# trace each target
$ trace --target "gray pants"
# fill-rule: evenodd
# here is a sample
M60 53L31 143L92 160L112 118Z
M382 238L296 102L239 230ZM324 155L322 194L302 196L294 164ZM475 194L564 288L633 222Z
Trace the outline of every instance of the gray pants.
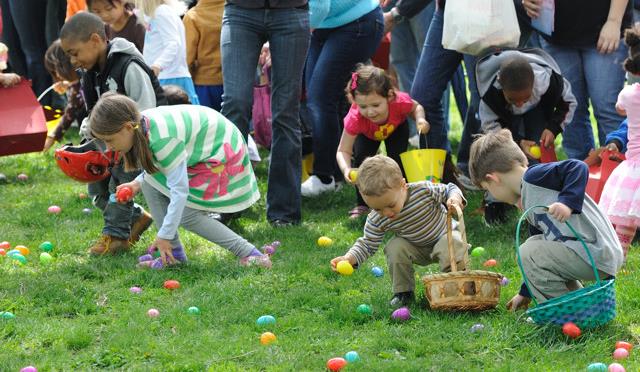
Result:
M531 294L541 303L549 299L561 296L569 292L582 288L581 280L595 280L593 268L572 250L560 242L545 240L543 235L533 235L519 247L524 272L529 282ZM602 279L610 276L599 270L599 274Z
M131 226L139 219L143 212L142 207L132 201L124 204L109 202L110 194L115 193L116 187L121 184L133 181L138 175L140 171L125 172L124 168L123 159L119 163L110 168L111 175L104 180L88 184L88 193L96 207L102 210L104 221L103 234L122 239L128 240L130 236Z
M415 290L415 275L413 264L424 265L435 263L439 263L441 271L446 272L451 271L447 240L447 236L443 235L432 248L417 247L405 239L397 236L390 240L384 249L390 274L392 279L392 288L394 293L406 292ZM467 267L468 262L463 261L464 253L470 246L463 242L459 231L453 231L454 249L456 257L457 269L462 271Z
M246 240L238 235L222 223L210 217L206 211L185 207L180 224L184 228L230 251L240 258L248 256L255 247ZM154 222L159 230L162 225L166 214L170 199L147 183L143 182L141 188L151 212ZM181 244L179 239L178 232L171 241L172 247L176 247Z

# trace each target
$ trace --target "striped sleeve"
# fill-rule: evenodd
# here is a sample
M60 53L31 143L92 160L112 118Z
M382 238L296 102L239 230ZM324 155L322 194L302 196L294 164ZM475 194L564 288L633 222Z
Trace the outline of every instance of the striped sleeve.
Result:
M381 227L379 219L370 217L371 215L367 217L364 229L364 235L356 240L353 246L349 249L348 254L356 258L357 264L359 265L365 262L370 257L376 253L383 240L386 231Z
M463 195L462 191L453 183L443 184L436 184L426 181L424 181L425 190L430 197L437 201L437 203L444 204L449 198L455 194L457 194L461 196L464 203L466 206L466 200Z
M162 138L151 143L150 146L156 161L165 172L173 170L178 165L182 162L187 160L188 155L186 154L184 143L178 139L172 138Z

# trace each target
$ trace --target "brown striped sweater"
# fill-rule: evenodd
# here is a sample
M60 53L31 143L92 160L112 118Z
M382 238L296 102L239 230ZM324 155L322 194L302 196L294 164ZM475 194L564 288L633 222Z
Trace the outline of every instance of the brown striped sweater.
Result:
M408 198L403 208L392 220L374 211L369 212L364 229L364 235L358 239L347 253L356 258L357 264L361 264L377 252L386 232L393 232L396 236L404 238L417 247L431 248L446 232L446 209L445 204L448 199L455 194L459 194L466 205L466 200L458 187L452 183L446 184L436 184L426 181L408 184Z

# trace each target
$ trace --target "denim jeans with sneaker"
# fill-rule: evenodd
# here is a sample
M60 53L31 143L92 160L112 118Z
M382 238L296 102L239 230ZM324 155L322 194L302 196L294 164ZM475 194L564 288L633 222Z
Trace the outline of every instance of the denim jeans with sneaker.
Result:
M573 93L577 101L577 105L573 119L564 130L563 147L568 157L581 160L587 157L590 150L595 148L594 137L589 114L589 102L591 102L597 123L599 143L603 146L607 134L618 128L624 118L617 113L615 107L618 95L624 86L625 72L621 66L627 55L627 47L621 40L617 50L609 54L602 54L594 47L563 47L552 44L541 38L541 45L557 62L564 77L570 82Z
M448 138L449 125L444 119L442 95L447 85L463 60L467 71L471 101L465 117L464 127L458 157L458 163L467 163L472 135L478 133L480 129L480 124L476 117L479 100L475 79L475 57L442 48L442 40L444 17L443 9L437 9L431 21L411 91L411 97L417 101L424 107L427 120L430 124L431 128L427 136L428 148L441 148L450 152L451 148Z
M208 211L201 210L185 207L181 219L180 226L230 251L240 258L248 256L255 248L253 245L220 222L210 216ZM163 223L170 200L167 196L154 188L148 182L142 182L141 188L154 220L154 222L159 230ZM175 237L170 241L173 248L181 246L177 231Z
M342 122L338 109L339 104L344 96L344 90L354 68L357 63L366 61L374 54L381 40L383 32L383 20L382 11L379 7L356 20L340 27L329 29L317 29L313 32L306 65L305 76L307 91L307 105L310 111L313 125L313 151L314 155L313 174L332 177L337 169L336 154L341 132Z
M309 13L308 8L268 9L248 9L226 3L225 8L221 36L222 68L224 83L224 93L221 113L239 128L247 140L249 132L249 123L252 111L254 78L258 59L263 44L269 40L272 64L271 73L272 145L267 190L266 212L268 221L280 221L298 223L301 218L301 197L300 192L302 161L301 127L299 113L301 93L302 75L310 40Z
M110 202L110 194L115 193L116 186L125 183L133 181L139 175L140 171L125 172L122 160L110 168L111 175L102 181L88 184L88 193L96 207L102 210L104 221L103 234L120 239L129 240L131 229L131 225L141 217L143 210L140 206L131 201L125 204Z

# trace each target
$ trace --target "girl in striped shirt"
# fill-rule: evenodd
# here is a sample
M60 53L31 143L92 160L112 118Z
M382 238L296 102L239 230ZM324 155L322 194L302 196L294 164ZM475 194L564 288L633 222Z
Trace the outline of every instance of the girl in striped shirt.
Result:
M251 244L221 223L208 216L208 212L231 213L241 211L251 206L260 196L246 146L239 129L215 110L202 106L182 105L157 107L140 113L134 101L125 96L107 92L93 108L90 118L90 126L93 136L104 141L108 147L124 154L125 169L130 170L143 168L144 172L132 182L119 185L117 191L128 186L134 195L142 190L159 230L153 246L159 250L161 257L152 261L148 255L141 257L141 265L159 269L165 265L187 261L177 230L181 226L229 250L239 257L242 265L256 264L265 267L271 267L270 258L259 251Z

